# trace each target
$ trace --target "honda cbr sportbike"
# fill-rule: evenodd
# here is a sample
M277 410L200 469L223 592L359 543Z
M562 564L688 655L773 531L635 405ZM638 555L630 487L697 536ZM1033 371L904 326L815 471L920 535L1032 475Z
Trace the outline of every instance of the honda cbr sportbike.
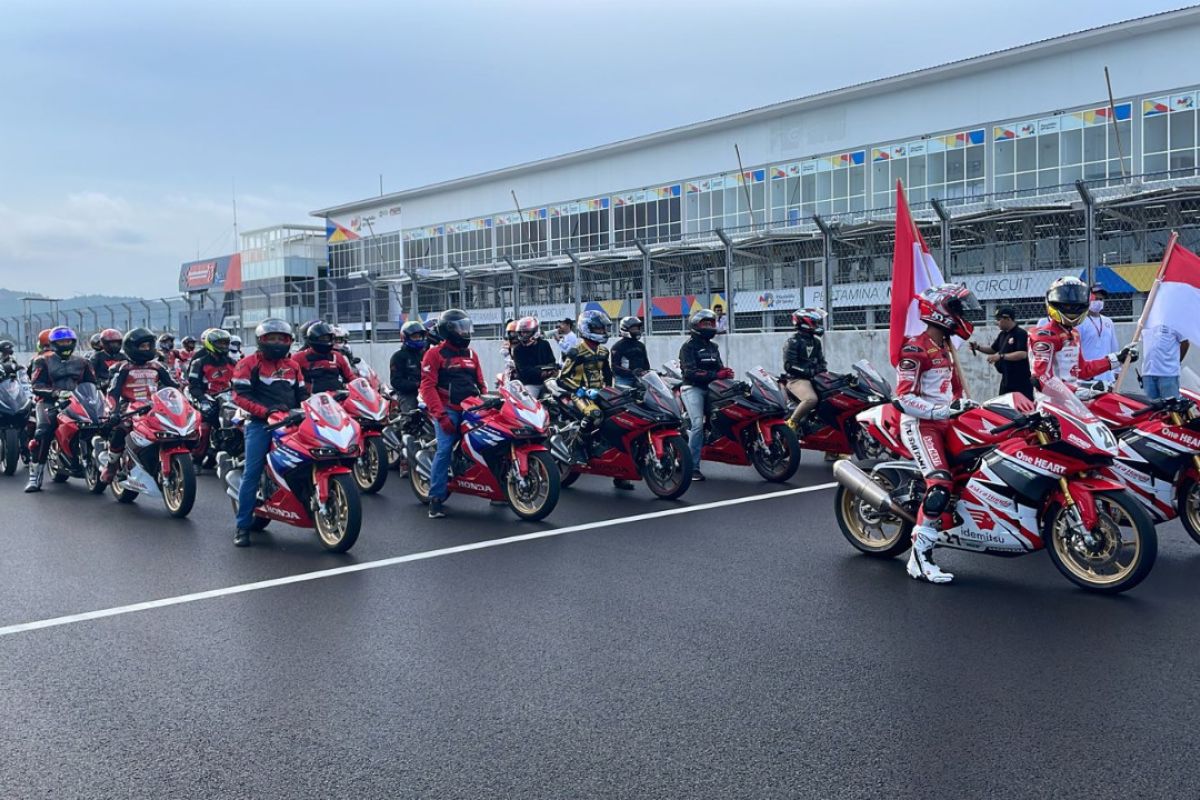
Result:
M1155 528L1139 502L1118 482L1100 474L1115 458L1119 447L1111 431L1058 379L1045 380L1034 410L1023 410L1029 403L1015 394L1008 394L952 418L946 438L947 455L952 472L953 496L948 509L954 521L939 534L938 546L994 555L1014 556L1046 549L1058 570L1079 587L1112 594L1133 588L1149 574L1158 552ZM834 509L842 532L855 548L872 556L893 557L909 549L912 525L925 493L925 480L912 460L864 462L865 470L846 460L833 465L839 486ZM858 419L886 449L911 458L899 436L900 412L888 404L865 411Z
M154 392L149 402L129 410L133 423L109 490L120 503L133 503L139 495L160 496L171 517L182 518L189 514L194 504L197 490L195 468L191 452L198 442L201 419L200 414L177 388L167 387ZM96 436L92 443L98 465L105 466L111 457L106 437Z
M882 449L879 443L866 434L856 418L860 412L891 401L892 388L868 361L863 360L853 364L854 372L847 374L825 372L814 375L811 382L818 398L818 404L804 420L799 436L800 448L835 454L851 454L860 459L879 456Z
M765 480L772 482L785 482L793 476L799 467L801 452L798 436L786 425L788 402L777 380L759 366L745 373L748 380L718 379L708 384L708 409L701 458L705 460L742 466L752 465ZM678 360L664 365L665 376L681 387L682 377Z
M232 402L232 392L226 391L213 396L205 395L196 405L201 414L198 442L192 452L194 462L199 466L210 468L214 467L218 452L225 452L233 456L241 456L244 446L244 439L240 422L235 420L238 410L237 406ZM208 414L212 409L216 410L218 424L212 427L207 420Z
M405 412L399 410L399 403L393 397L390 407L391 417L382 432L382 438L387 447L389 469L399 469L402 477L407 477L409 467L405 437L410 437L417 442L417 450L425 449L436 440L435 425L428 415L423 405Z
M28 460L28 450L26 444L29 437L28 429L33 409L33 397L30 384L20 371L0 379L0 468L7 477L13 475L22 460Z
M513 381L498 389L498 397L471 397L463 402L460 436L452 455L449 491L507 502L517 516L527 520L540 520L552 512L560 495L560 471L546 447L549 419L545 408L527 392L519 381ZM420 450L414 437L406 436L411 482L415 496L424 504L430 501L430 481L436 443Z
M387 399L367 378L359 377L350 382L345 390L337 395L347 413L358 423L360 430L359 455L353 469L353 475L360 491L365 494L372 494L381 490L387 480L389 459L383 433L387 420L389 408Z
M584 473L625 480L643 480L656 496L665 499L675 499L683 495L690 486L693 469L691 455L681 431L683 423L683 408L678 398L656 373L649 372L639 377L639 389L612 387L601 389L595 402L603 415L594 432L586 436L581 430L581 423L559 412L560 421L550 440L551 450L563 473L562 486L570 486ZM564 407L571 402L571 395L550 379L545 385L553 402Z
M274 420L267 426L272 438L258 491L251 531L262 531L273 519L301 528L315 529L322 546L330 552L347 552L357 540L361 527L361 501L357 485L351 473L359 452L360 431L357 424L329 393L319 393L303 401L300 410ZM245 458L232 459L223 453L218 458L218 475L224 480L236 514Z
M108 405L94 383L82 383L72 393L62 392L57 396L57 427L49 448L47 463L47 471L55 483L63 483L72 477L85 479L90 491L97 494L103 492L103 486L97 484L102 465L96 463L91 445L93 437L107 431Z

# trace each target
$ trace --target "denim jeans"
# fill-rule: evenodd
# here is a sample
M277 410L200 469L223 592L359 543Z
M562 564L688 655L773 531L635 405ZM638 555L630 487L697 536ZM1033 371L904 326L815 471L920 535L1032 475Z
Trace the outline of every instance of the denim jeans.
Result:
M681 390L682 400L690 420L690 429L688 433L688 442L694 470L699 470L700 466L702 449L704 439L705 405L707 388L685 385Z
M251 420L244 426L245 456L242 480L239 490L236 524L238 529L249 529L254 519L253 514L257 499L257 493L273 433L268 431L266 423L258 420Z
M459 438L458 429L461 423L461 413L446 408L446 414L454 423L455 430L453 434L446 433L439 423L435 423L436 437L436 449L432 463L430 483L430 498L444 501L448 496L448 473L451 463L451 458L454 444Z
M1142 380L1145 393L1150 399L1179 398L1179 376L1155 376L1143 375Z

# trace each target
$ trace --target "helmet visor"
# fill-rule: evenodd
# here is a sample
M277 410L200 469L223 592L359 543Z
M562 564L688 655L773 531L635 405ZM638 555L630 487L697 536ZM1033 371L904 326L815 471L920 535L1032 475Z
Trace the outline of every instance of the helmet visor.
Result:
M465 339L469 339L473 333L473 324L471 318L467 317L460 319L447 321L443 323L447 332Z

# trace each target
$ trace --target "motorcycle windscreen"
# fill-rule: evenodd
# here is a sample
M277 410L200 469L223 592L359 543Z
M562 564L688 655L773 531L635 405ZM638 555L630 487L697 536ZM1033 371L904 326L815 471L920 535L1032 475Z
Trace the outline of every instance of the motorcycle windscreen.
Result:
M103 396L95 384L91 383L82 383L75 389L74 395L79 404L88 414L91 420L97 422L104 418L107 414L107 407Z
M1194 395L1200 395L1200 376L1191 368L1186 366L1182 368L1180 375L1180 389L1187 391Z
M667 377L677 381L682 380L682 376L681 365L678 359L673 359L663 364L662 371Z
M638 378L644 389L644 402L649 406L658 410L681 417L683 412L679 401L673 392L669 389L661 376L653 372L646 372Z
M892 388L890 384L874 367L867 359L861 359L853 364L853 367L860 377L876 394L880 394L886 397L890 397L892 393Z
M777 380L771 376L761 367L756 367L746 373L754 390L765 399L778 405L786 410L788 404L784 393Z
M368 379L359 377L351 381L350 386L361 395L365 402L373 407L377 407L382 404L382 400L379 394Z
M175 417L179 417L183 416L190 405L179 390L172 387L166 387L155 392L158 401L166 412Z
M501 389L501 395L507 395L507 400L519 408L526 411L535 411L539 408L539 403L528 391L522 382L517 380L513 380L506 383Z
M1047 379L1043 379L1041 389L1037 394L1037 398L1041 403L1048 403L1061 410L1086 422L1094 422L1098 420L1076 395L1073 389L1069 388L1058 376Z
M14 377L0 382L0 414L18 414L27 407L31 397L31 390L28 383Z

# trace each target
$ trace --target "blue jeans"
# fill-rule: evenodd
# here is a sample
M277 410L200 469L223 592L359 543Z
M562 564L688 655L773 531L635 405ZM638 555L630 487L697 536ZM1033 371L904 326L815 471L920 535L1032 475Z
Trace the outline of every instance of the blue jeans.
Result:
M693 464L693 469L698 471L700 467L702 449L704 438L705 404L707 392L707 388L685 385L681 392L682 400L690 420L690 428L688 434L688 442Z
M1179 376L1155 376L1143 375L1142 380L1145 393L1150 399L1179 398Z
M437 447L432 462L430 484L430 498L444 501L448 496L448 473L451 463L453 445L459 439L458 430L461 423L461 413L446 408L446 414L454 423L455 433L451 434L445 432L439 423L435 422L436 438Z
M253 420L244 425L245 455L242 480L239 490L236 524L238 529L249 530L254 518L253 513L257 499L257 493L273 433L268 431L266 423L258 420Z

